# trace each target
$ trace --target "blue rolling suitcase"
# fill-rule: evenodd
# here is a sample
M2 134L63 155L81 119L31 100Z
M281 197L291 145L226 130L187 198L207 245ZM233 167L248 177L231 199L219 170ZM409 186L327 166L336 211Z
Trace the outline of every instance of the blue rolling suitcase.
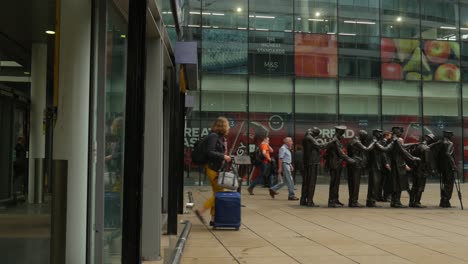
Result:
M228 228L234 228L238 230L241 224L241 198L240 193L236 192L218 192L215 196L215 213L214 224L213 228L219 228L217 227Z

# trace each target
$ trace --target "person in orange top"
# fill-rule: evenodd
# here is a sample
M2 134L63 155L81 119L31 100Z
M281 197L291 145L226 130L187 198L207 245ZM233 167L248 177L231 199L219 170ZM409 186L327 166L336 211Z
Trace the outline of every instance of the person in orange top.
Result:
M263 156L263 161L261 165L260 164L261 175L256 178L252 181L250 185L247 189L250 195L253 195L253 190L257 184L259 184L266 179L268 179L268 175L271 169L270 166L271 158L270 153L274 152L272 148L269 144L269 137L265 137L260 145L260 148L262 152Z

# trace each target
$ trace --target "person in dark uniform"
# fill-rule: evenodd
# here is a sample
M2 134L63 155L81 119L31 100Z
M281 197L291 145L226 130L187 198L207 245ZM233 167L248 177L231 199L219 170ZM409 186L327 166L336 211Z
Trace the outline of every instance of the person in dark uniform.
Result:
M440 153L438 157L439 164L439 168L441 175L441 180L443 185L443 189L441 189L441 197L439 206L443 208L451 208L450 199L451 199L454 185L454 175L457 171L457 169L454 157L454 145L452 141L453 133L452 131L443 131L443 135L442 146Z
M429 145L435 141L435 137L432 133L424 136L424 140L420 143L417 146L412 155L421 159L421 162L416 162L413 168L412 185L410 192L410 196L409 207L416 208L425 208L420 201L425 188L426 182L427 177L435 173L434 168L434 162L431 155L431 149Z
M302 142L303 150L303 158L304 174L301 191L300 206L319 207L313 201L317 179L320 162L320 150L328 147L331 142L322 144L317 141L317 137L319 136L320 132L319 128L313 127L312 129L308 129L305 134L304 138Z
M373 132L373 137L375 142L375 147L370 151L369 156L369 170L368 189L366 205L368 207L381 207L376 204L376 201L381 201L383 200L382 196L383 178L386 172L390 172L390 163L386 154L392 147L393 143L388 144L387 140L383 136L383 131L379 129L375 129Z
M406 163L405 159L413 161L419 161L420 159L411 155L403 146L403 140L401 136L403 132L403 127L393 127L392 130L393 136L393 140L394 144L391 151L391 169L392 185L392 194L391 207L398 208L403 208L407 207L401 203L401 192L409 190L409 186L407 174L408 166Z
M357 162L348 165L348 178L349 200L348 207L365 207L358 202L359 191L360 185L360 179L363 174L368 162L368 152L374 148L375 143L373 142L367 147L362 143L365 143L367 139L368 133L364 130L360 130L357 137L353 138L350 142L347 147L349 156Z
M342 207L344 204L339 201L339 188L343 159L350 164L357 162L348 156L343 152L343 147L341 141L347 127L345 126L336 126L334 138L332 144L328 145L325 156L326 164L326 169L328 169L330 176L329 198L328 203L328 207L336 208L337 207Z
M386 170L382 170L382 180L379 191L379 196L377 200L383 202L391 202L392 186L391 169L391 160L390 158L391 154L389 151L383 153L382 156L384 164ZM383 138L382 142L384 143L383 146L386 146L392 143L392 133L389 131L385 131L383 134Z

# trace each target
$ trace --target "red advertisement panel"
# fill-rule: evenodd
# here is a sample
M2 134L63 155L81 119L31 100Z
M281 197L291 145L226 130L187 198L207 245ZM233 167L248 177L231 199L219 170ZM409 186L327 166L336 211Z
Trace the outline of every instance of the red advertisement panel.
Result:
M295 33L295 72L296 76L307 77L337 77L337 41L335 35L319 34L313 34Z

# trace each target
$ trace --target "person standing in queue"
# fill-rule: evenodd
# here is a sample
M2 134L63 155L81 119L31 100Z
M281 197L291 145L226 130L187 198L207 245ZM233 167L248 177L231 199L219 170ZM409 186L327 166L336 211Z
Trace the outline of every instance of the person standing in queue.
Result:
M443 208L451 208L450 200L452 196L455 178L454 179L454 175L457 171L457 168L454 157L454 145L452 141L453 133L454 132L446 130L447 131L443 131L442 149L439 153L439 169L441 173L441 180L443 188L441 190L441 197L439 206Z
M347 128L346 126L336 126L334 138L332 142L327 148L325 156L326 164L326 169L328 169L330 175L329 198L328 203L328 207L336 208L337 207L342 207L344 204L339 201L339 187L342 168L342 164L343 160L344 160L350 164L357 162L348 156L343 152L343 146L341 141L344 137L344 134Z
M207 136L206 149L206 153L208 161L205 167L206 176L209 178L213 193L211 197L206 201L201 208L195 210L195 214L200 221L204 224L206 224L203 215L206 210L210 209L211 217L210 225L213 225L215 198L216 193L225 190L217 184L218 173L224 162L230 163L231 157L227 153L227 142L226 138L229 132L229 121L224 117L218 117L214 122L211 128L211 132Z
M348 145L348 154L351 158L355 160L356 162L348 165L348 178L349 200L348 207L365 207L358 202L359 191L360 185L360 179L363 174L365 169L367 166L368 156L368 152L374 148L375 142L371 143L367 148L364 144L366 142L368 134L365 130L360 130L357 137L353 138Z
M420 161L420 159L411 155L403 146L403 140L401 136L403 132L403 127L392 127L393 140L394 144L391 153L391 168L392 192L391 207L398 208L404 208L408 207L401 203L401 195L402 191L409 191L409 186L407 171L411 170L409 166L407 165L405 160L416 161Z
M317 179L320 163L320 150L327 148L332 142L332 141L322 144L317 141L318 136L320 135L320 131L318 127L314 127L307 130L305 134L304 138L302 142L303 152L303 161L304 171L301 191L300 206L319 207L313 201L316 185Z

